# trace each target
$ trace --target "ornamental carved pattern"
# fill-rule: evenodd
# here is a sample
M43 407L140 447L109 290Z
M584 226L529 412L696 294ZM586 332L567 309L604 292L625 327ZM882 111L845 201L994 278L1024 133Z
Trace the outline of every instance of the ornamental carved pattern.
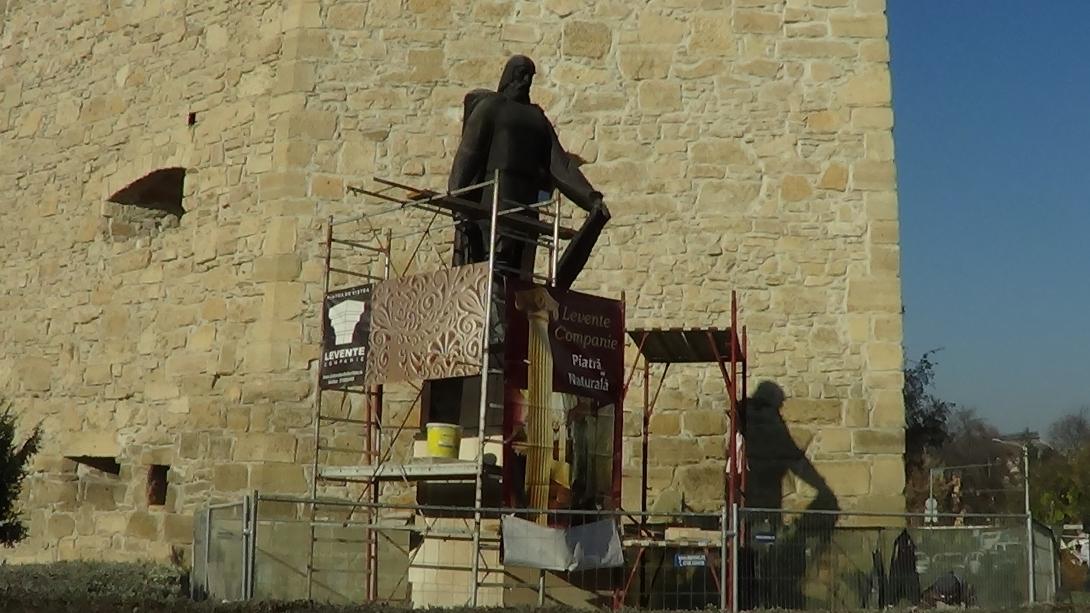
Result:
M485 315L485 298L488 280L488 263L463 266L381 282L376 286L373 296L371 319L370 348L367 360L366 383L372 384L479 375Z

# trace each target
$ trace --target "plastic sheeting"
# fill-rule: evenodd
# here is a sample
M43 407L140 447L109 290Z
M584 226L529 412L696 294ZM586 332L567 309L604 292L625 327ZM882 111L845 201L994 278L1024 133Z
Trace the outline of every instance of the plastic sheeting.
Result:
M571 571L618 567L623 566L623 552L614 520L603 520L569 528L552 528L536 524L510 515L502 517L502 532L505 565L559 571Z

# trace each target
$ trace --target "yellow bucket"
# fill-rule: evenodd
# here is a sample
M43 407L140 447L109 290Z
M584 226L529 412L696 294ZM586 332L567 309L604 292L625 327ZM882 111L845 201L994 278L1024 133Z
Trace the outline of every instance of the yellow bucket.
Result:
M461 434L461 428L457 425L438 423L427 423L426 427L427 433L427 452L430 457L437 458L457 459L459 455Z

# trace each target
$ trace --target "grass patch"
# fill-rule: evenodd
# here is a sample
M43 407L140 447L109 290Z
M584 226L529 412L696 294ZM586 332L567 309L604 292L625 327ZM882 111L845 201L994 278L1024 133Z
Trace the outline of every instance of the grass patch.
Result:
M146 564L92 562L62 562L49 564L0 565L0 610L4 613L142 613L161 612L182 613L283 613L296 612L319 613L406 613L411 610L383 604L334 605L299 602L251 602L219 603L191 601L188 596L188 580L183 570L175 567ZM556 607L543 609L516 607L471 610L467 607L444 609L444 613L574 613L569 609ZM1090 605L1066 604L1033 608L1009 609L1010 613L1090 613ZM1009 613L997 610L971 609L982 613Z

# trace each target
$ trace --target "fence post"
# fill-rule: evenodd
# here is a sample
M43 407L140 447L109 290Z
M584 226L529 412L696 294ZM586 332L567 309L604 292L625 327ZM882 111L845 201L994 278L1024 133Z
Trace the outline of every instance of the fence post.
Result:
M1028 592L1028 604L1033 605L1036 601L1036 596L1035 573L1036 575L1034 548L1035 548L1033 523L1032 514L1027 511L1026 520L1027 534Z
M727 612L730 601L728 594L729 587L727 581L728 577L727 573L728 563L733 565L734 561L732 557L729 557L728 528L728 508L725 504L721 510L720 520L721 528L721 538L719 571L720 575L719 579L720 593L720 609L723 613Z
M731 509L731 527L732 531L731 540L731 612L736 613L740 610L739 579L739 541L741 533L739 520L740 512L738 502L733 502Z
M1056 536L1054 531L1050 527L1049 538L1050 582L1049 603L1055 602L1060 584L1057 552L1056 551Z
M241 542L242 574L240 600L246 600L248 596L249 575L250 573L249 542L251 532L250 519L250 513L251 499L249 493L243 497L241 517L242 537Z
M248 579L247 590L247 599L254 599L254 592L256 572L256 556L258 529L258 514L260 495L258 490L254 490L252 496L251 511L250 534L249 547L247 553L249 560L249 566L250 570Z
M209 580L210 576L210 571L209 567L210 561L210 552L213 529L212 531L213 511L210 505L204 512L206 517L205 528L205 539L203 556L204 562L204 575L203 586L205 599L211 597Z

